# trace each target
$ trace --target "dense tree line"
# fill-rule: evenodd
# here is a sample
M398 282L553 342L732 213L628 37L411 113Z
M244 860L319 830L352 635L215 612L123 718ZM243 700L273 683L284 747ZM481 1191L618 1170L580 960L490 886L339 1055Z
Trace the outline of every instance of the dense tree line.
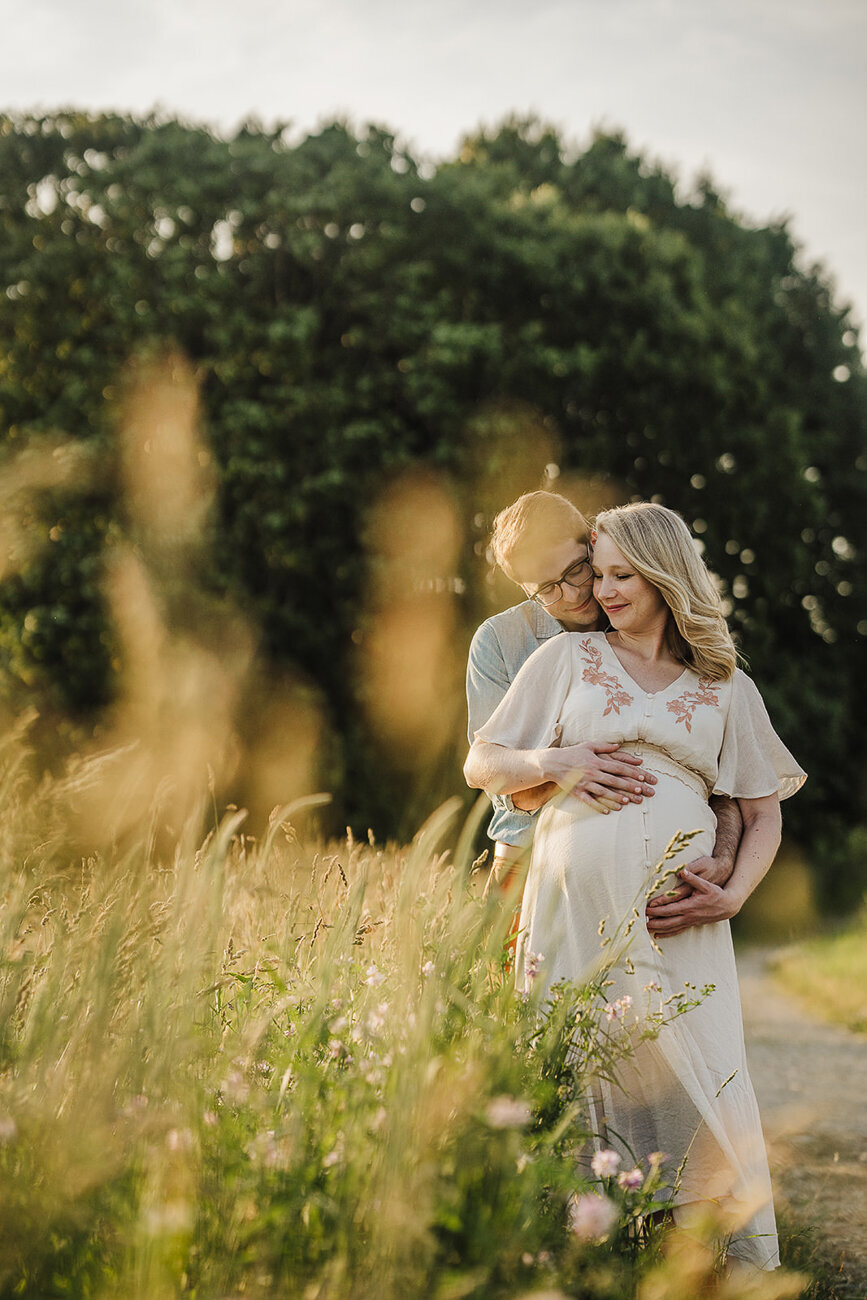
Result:
M490 611L482 542L493 511L548 472L583 477L589 509L598 501L655 496L685 513L729 595L734 628L783 734L812 776L786 821L810 848L832 902L855 896L864 795L865 482L865 377L856 331L821 267L808 267L784 223L759 228L736 215L706 178L687 194L663 168L633 154L619 134L598 134L580 154L539 123L514 121L465 141L454 161L422 165L386 130L333 125L304 139L250 123L229 140L175 120L61 114L0 119L0 425L10 455L35 435L61 432L89 449L87 485L46 486L28 526L49 541L11 567L0 590L0 650L8 679L82 719L97 717L114 693L114 649L103 606L102 556L125 522L118 503L117 420L130 358L179 348L196 370L218 499L201 583L215 601L230 595L253 615L271 663L301 671L328 711L331 738L324 777L341 797L340 810L355 827L402 833L436 793L456 788L462 712L457 677L429 745L398 744L372 726L356 666L389 570L369 549L369 506L383 486L413 470L444 486L464 533L448 572L425 575L429 591L455 613L458 660L474 623ZM407 589L416 579L398 564L392 578Z

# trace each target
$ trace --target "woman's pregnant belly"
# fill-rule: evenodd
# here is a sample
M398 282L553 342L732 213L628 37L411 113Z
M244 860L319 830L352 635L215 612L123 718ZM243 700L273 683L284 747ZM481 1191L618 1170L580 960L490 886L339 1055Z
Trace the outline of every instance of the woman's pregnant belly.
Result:
M600 957L600 924L604 921L604 935L615 941L638 912L632 928L644 934L639 950L647 943L644 921L644 905L649 894L672 887L677 883L671 872L712 851L715 835L715 818L702 794L658 763L654 766L658 781L653 796L605 815L572 798L563 801L559 806L546 808L540 816L525 894L522 922L527 951L546 954L547 982L559 978L576 979ZM688 845L657 870L676 832L697 832Z

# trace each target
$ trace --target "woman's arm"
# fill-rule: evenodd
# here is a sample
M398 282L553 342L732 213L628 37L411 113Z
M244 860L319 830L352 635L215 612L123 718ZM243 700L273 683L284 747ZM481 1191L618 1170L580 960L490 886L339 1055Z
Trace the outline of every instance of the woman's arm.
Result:
M731 918L736 914L767 872L773 862L780 844L781 822L779 797L776 793L759 799L738 799L744 827L733 872L723 888L684 867L679 875L692 888L689 897L654 908L647 916L648 931L656 938L678 934L689 927Z
M476 738L464 766L465 779L470 786L509 795L550 782L601 811L615 810L628 803L652 794L656 778L642 769L640 758L620 751L617 743L589 743L559 748L514 750Z

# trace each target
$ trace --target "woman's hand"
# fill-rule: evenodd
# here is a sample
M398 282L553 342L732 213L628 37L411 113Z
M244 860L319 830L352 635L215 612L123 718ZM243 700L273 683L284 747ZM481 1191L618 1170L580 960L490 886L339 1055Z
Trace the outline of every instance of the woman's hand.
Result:
M640 759L619 749L618 744L587 743L540 751L545 778L555 782L560 789L601 812L618 811L628 803L640 803L644 797L653 796L657 778L642 769Z
M656 777L642 769L640 759L620 750L619 744L591 742L579 745L528 750L515 750L477 738L473 743L464 766L464 776L471 787L505 795L534 788L547 782L553 782L560 790L577 798L600 812L616 811L630 802L640 803L642 798L652 795Z

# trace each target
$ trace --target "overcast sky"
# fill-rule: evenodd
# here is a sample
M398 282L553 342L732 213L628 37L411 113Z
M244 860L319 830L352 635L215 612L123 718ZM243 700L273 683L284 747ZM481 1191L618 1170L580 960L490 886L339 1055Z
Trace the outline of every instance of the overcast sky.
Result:
M512 112L538 112L580 144L596 124L624 127L631 144L672 166L686 183L706 167L736 209L761 222L787 213L808 261L821 259L836 278L838 301L854 303L858 320L867 321L867 256L863 213L867 199L867 155L862 138L867 95L867 3L863 0L241 0L19 0L4 5L0 67L0 107L17 110L64 106L141 111L157 106L229 130L247 115L291 121L304 131L337 114L388 126L424 156L451 154L461 135Z

